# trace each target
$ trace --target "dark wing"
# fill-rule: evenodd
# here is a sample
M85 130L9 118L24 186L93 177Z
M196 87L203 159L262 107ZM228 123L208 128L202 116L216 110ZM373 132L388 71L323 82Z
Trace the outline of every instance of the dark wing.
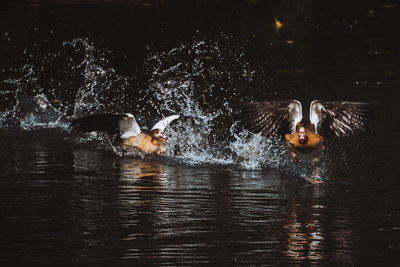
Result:
M286 100L282 101L268 101L251 103L239 104L233 106L235 117L238 120L249 130L253 132L260 133L264 136L268 137L275 134L282 134L295 131L297 123L302 120L302 107L300 102L296 100Z
M310 104L310 121L316 126L316 132L325 138L329 138L334 136L341 137L349 136L360 130L366 130L368 126L374 118L373 105L369 103L355 102L341 102L337 101L333 102L326 102L315 100Z
M122 134L121 137L126 138L130 136L134 136L140 133L140 129L133 115L128 113L122 114L114 114L103 113L99 114L93 114L75 119L72 121L70 126L76 131L81 132L86 132L99 131L106 132L110 134Z

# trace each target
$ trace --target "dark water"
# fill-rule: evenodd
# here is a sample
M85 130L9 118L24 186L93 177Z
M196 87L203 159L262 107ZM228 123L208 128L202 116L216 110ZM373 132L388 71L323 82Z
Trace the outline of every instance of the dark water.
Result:
M398 107L400 93L399 5L393 1L188 1L35 1L4 2L0 11L0 47L2 54L0 65L0 183L1 223L0 262L4 265L82 265L99 266L122 265L282 265L397 266L400 249L400 191L398 155L399 144ZM333 141L325 152L321 168L325 183L317 186L305 183L312 170L308 163L293 164L281 139L264 139L245 131L233 121L229 103L236 102L289 98L301 100L305 105L313 99L366 101L375 102L381 117L371 131L351 138ZM102 135L75 135L68 130L68 120L91 112L133 112L142 127L150 127L155 120L173 113L181 114L182 118L168 129L169 146L164 157L137 155L121 156ZM275 29L274 17L283 23L282 29Z

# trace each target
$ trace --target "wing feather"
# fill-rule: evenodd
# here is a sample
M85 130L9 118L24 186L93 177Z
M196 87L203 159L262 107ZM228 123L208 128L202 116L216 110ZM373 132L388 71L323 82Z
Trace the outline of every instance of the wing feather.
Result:
M290 131L295 132L296 124L302 120L302 114L301 103L296 100L285 100L283 101L271 101L237 104L233 105L235 118L240 121L249 131L260 133L264 136L268 137L275 134L283 134Z
M366 130L374 116L373 113L372 104L360 102L343 102L337 101L327 102L315 100L310 104L310 120L315 126L316 132L320 134L325 138L329 138L334 136L339 137L343 137L352 135L357 131L362 130L360 131Z
M131 136L135 136L140 133L140 128L135 119L133 115L128 113L122 114L99 113L97 114L93 114L75 119L71 122L70 126L77 132L91 132L95 131L106 132L110 134L121 134L121 138L127 138Z
M181 116L177 115L171 115L161 120L154 125L151 130L160 129L162 133L168 125L174 120L178 119Z
M139 126L133 115L129 113L126 113L124 117L120 120L119 121L119 130L121 134L121 138L126 139L124 138L128 138L132 136L137 136L141 131Z
M118 122L123 116L123 114L121 114L97 113L99 114L93 114L82 117L72 120L70 126L74 130L78 132L88 132L97 131L106 132L111 134L115 134L119 133L119 129Z

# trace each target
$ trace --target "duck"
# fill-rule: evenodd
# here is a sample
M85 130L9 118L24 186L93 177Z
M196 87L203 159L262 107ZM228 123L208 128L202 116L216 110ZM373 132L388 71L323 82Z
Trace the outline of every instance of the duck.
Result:
M294 163L298 164L300 159L309 160L313 167L313 171L309 181L312 183L321 183L323 180L319 174L317 169L321 160L322 152L326 147L327 141L335 137L346 137L355 134L358 130L366 131L373 117L372 107L372 103L343 101L331 101L313 100L310 105L309 110L309 120L303 119L302 104L297 100L274 100L270 101L234 104L234 113L237 119L249 130L256 133L261 133L262 136L269 137L273 135L280 135L284 137L290 154Z
M83 133L88 132L105 132L109 134L119 134L122 148L127 149L132 148L136 148L146 153L153 154L151 153L160 154L166 152L166 145L167 137L163 132L170 123L180 117L179 115L171 115L164 118L159 121L147 132L141 130L134 116L130 113L96 113L74 119L70 125L74 131Z

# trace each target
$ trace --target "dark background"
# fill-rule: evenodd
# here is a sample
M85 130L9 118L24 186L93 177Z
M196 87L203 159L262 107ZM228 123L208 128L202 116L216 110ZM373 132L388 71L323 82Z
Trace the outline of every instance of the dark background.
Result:
M225 1L161 1L2 1L0 11L0 126L0 155L1 262L8 265L57 264L102 265L119 264L176 265L217 264L240 265L355 265L396 266L400 245L399 176L398 151L400 147L398 110L400 81L399 4L395 1L263 1L259 0ZM258 101L270 99L299 99L306 113L309 102L315 99L375 102L379 120L369 131L347 139L334 141L324 157L327 180L322 186L313 187L301 182L310 170L292 166L286 153L275 158L283 163L276 168L270 165L268 151L252 158L263 163L261 169L241 170L243 158L238 157L228 164L213 161L197 166L196 159L175 148L168 158L119 157L103 142L89 142L71 134L65 125L76 115L89 112L134 112L141 123L146 124L172 111L156 105L167 102L173 111L183 113L198 106L201 111L191 115L210 117L217 112L222 114L198 130L205 132L211 127L204 144L188 142L187 146L194 151L209 151L212 158L219 158L233 141L231 126L234 122L227 104L234 102ZM80 111L76 96L86 87L94 92L94 98L85 98L89 105ZM56 108L38 114L40 103L35 96L41 93ZM171 139L188 134L188 121L172 127ZM173 104L183 93L196 104L190 105ZM161 92L170 90L178 94L158 99L157 84ZM173 91L186 81L190 82L189 90ZM275 17L282 23L282 28L276 30ZM249 144L248 151L260 152Z

